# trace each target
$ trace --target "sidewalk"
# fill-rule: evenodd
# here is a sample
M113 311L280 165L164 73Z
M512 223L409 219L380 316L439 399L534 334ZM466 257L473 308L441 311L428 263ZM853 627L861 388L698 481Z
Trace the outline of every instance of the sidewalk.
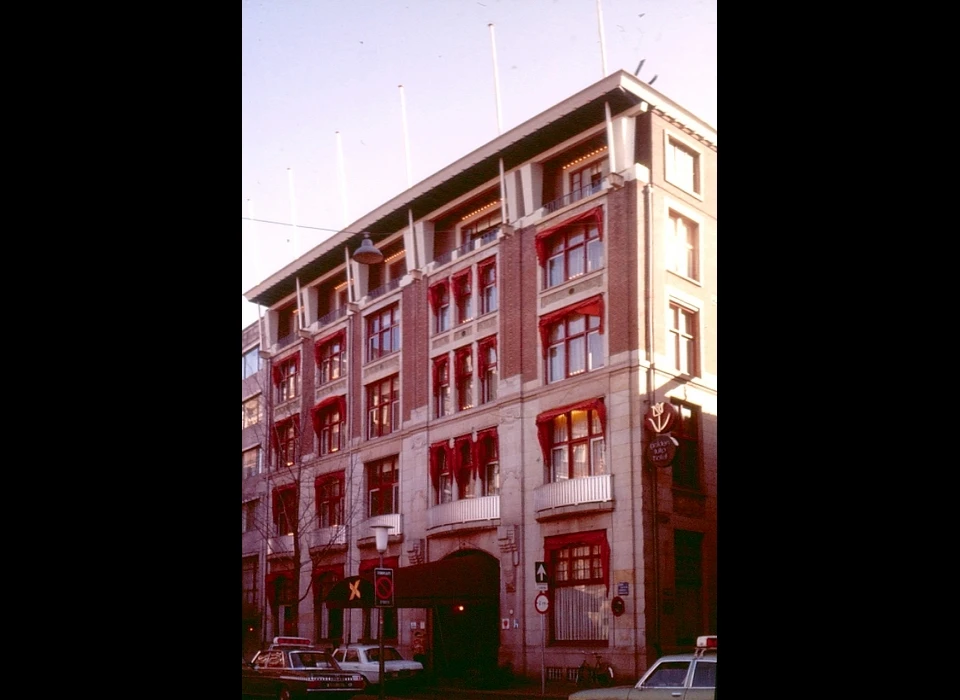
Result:
M438 679L415 690L393 695L388 691L383 700L447 700L459 698L481 698L485 700L535 700L540 697L549 700L567 700L569 695L579 689L574 683L558 681L548 681L542 686L540 681L523 678L517 678L503 687L492 688L479 687L477 683L451 679ZM377 688L369 688L367 694L356 696L355 700L378 700Z

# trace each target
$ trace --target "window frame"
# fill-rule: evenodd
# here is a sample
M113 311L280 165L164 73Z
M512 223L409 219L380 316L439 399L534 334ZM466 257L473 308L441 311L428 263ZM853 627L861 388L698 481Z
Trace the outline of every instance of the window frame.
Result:
M321 528L328 528L337 527L345 524L344 517L345 493L345 471L337 471L318 476L315 480L315 501L317 526ZM331 494L328 490L331 485L336 485L336 492Z
M700 326L700 308L682 300L673 295L669 295L667 306L667 322L666 326L667 338L667 358L670 366L678 373L696 377L700 376L701 369L700 364L701 353L700 346L701 331ZM690 318L688 324L681 324L679 319Z
M400 303L395 303L388 306L381 308L365 317L366 342L366 361L369 363L398 352L400 347Z
M444 333L450 330L452 326L451 321L451 308L450 299L451 295L449 278L445 278L430 286L430 301L433 312L433 316L434 334Z
M316 354L318 385L324 385L336 381L346 376L347 364L346 331L342 330L316 342Z
M701 407L672 397L669 402L677 411L677 419L671 434L679 443L677 448L672 467L673 486L698 491L703 490L702 446L703 411Z
M258 424L263 420L263 409L262 394L258 393L246 399L242 400L242 430ZM255 402L256 410L255 414L251 416L251 412L248 410L250 402Z
M400 430L400 377L398 373L370 383L366 386L367 418L366 433L368 439L386 436ZM385 396L383 388L389 384L386 400L381 400Z
M599 205L538 232L535 237L535 243L541 275L540 286L541 292L556 288L571 281L604 269L606 265L603 237L604 211L603 205ZM569 263L574 251L578 251L581 267L579 271L571 272ZM558 277L554 281L551 261L561 258L562 268ZM583 235L583 243L571 243L571 236ZM562 246L557 244L557 240L562 241Z
M475 317L474 308L473 285L473 270L472 266L451 275L451 284L456 310L456 326L473 321Z
M703 200L703 151L687 139L664 129L664 180L686 193L700 200ZM685 173L680 172L681 169L687 170L679 165L677 154L678 150L691 158L689 183Z
M242 479L245 480L263 473L263 452L259 446L255 446L242 451ZM246 455L251 453L255 455L254 460L255 464L252 465L252 470L249 469L248 461Z
M254 532L257 528L256 522L257 518L257 513L259 506L259 498L254 498L242 503L242 519L243 533Z
M449 354L444 354L433 359L433 373L434 389L433 393L434 403L434 418L442 418L454 414L452 396L450 362Z
M273 491L273 522L275 527L274 531L276 536L285 536L289 534L298 532L300 518L299 507L299 489L295 483L275 487ZM292 516L289 511L292 504L293 510ZM286 528L282 528L281 524L286 525ZM288 494L292 495L291 501Z
M479 382L478 395L478 404L483 405L497 400L499 380L498 375L498 359L497 336L493 335L479 340L477 344L477 361ZM489 356L492 352L492 362Z
M493 256L477 263L478 311L478 317L498 311L498 288L496 256ZM492 274L490 278L486 277L488 272Z
M473 350L472 344L454 350L454 359L456 390L456 410L460 412L474 408L476 404L474 400L476 386L474 375Z
M346 416L346 396L339 396L329 397L313 408L312 412L314 431L317 438L317 455L324 456L341 451L344 447Z
M549 614L550 643L559 646L569 646L585 644L608 644L613 619L606 598L609 593L610 573L610 548L605 529L544 537L544 549L554 606ZM563 600L566 590L576 591L578 600L584 603L591 596L595 602L594 609L582 608L580 620L574 620L576 602L572 600L568 603ZM582 575L584 559L587 561L586 576ZM594 627L594 634L587 636L591 623ZM570 562L565 566L561 566L561 562Z
M399 489L400 479L398 457L392 456L365 464L366 488L366 506L368 518L381 515L399 514ZM379 494L389 490L389 498L392 505L389 511L384 511L384 499L379 499L379 508L374 507L375 494ZM389 466L389 470L384 470L384 466Z
M284 467L291 467L297 464L300 456L300 444L299 414L275 422L273 428L275 467L278 470Z
M300 394L299 390L300 378L300 354L296 353L279 360L273 368L273 379L276 403L281 404L296 399Z
M257 374L262 367L262 359L259 352L259 345L242 353L242 379L244 380ZM256 368L251 370L250 366L248 368L250 358L252 357L256 359Z

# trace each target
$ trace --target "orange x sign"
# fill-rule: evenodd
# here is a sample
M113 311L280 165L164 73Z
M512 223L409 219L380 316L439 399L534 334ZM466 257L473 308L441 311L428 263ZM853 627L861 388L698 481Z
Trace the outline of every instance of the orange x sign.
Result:
M350 590L350 594L348 600L353 600L354 598L361 599L361 594L359 589L361 580L359 579L352 583L348 584Z

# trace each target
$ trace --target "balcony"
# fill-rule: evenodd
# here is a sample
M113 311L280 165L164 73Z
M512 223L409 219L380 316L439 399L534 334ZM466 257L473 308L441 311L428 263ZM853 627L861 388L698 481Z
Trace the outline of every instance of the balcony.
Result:
M500 518L500 496L487 496L485 497L460 499L456 501L434 506L427 510L427 529L471 523L496 520ZM492 522L488 526L494 526Z
M367 298L371 300L378 298L398 288L399 288L401 278L398 278L389 282L388 283L368 292Z
M293 535L282 535L267 538L267 557L283 555L292 555L293 551Z
M316 324L317 330L344 317L347 312L347 307L345 306L331 311L318 318Z
M599 192L603 189L603 180L599 182L587 185L571 192L563 197L554 200L544 205L544 211L548 214L556 211L568 205Z
M612 509L613 493L612 475L599 475L565 480L543 485L534 491L534 500L535 508L538 513L538 519L555 515L561 515L586 511Z
M385 514L371 517L361 522L357 531L357 537L358 545L370 545L374 544L375 538L374 532L371 528L375 526L384 525L388 526L392 528L388 533L391 542L396 540L402 533L402 516L399 514Z
M316 529L310 533L310 542L309 546L312 553L315 550L328 550L346 546L346 527L343 525Z

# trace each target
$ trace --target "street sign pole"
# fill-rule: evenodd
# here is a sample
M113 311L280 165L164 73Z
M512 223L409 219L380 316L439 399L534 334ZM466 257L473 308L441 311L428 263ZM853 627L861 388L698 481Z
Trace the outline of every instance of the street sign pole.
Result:
M541 622L541 695L545 695L545 640L544 617L543 615L540 616Z

